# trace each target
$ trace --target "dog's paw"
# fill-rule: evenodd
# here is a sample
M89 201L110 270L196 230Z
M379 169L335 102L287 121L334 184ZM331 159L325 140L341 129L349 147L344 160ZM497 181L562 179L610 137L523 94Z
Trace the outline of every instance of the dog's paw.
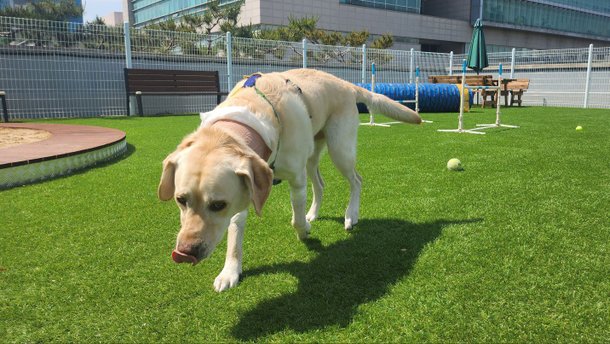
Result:
M295 226L295 228L297 232L297 236L299 240L306 240L309 236L310 231L311 229L311 225L309 222L305 222L305 225L303 226L298 226L300 227Z
M358 223L358 220L356 219L346 218L344 223L345 227L345 230L349 231L350 230Z
M318 214L315 212L310 211L306 216L307 223L308 222L312 222L317 219Z
M239 273L232 271L227 271L223 270L216 278L214 282L214 287L215 291L220 292L227 290L236 286L239 282Z

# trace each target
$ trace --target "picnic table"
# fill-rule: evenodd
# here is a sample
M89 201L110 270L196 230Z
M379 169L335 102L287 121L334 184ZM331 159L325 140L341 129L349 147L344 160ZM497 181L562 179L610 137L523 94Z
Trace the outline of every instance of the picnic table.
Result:
M516 103L521 107L523 92L529 88L529 79L502 78L502 84L500 88L500 95L504 97L505 106L509 106L509 95L510 97L510 106ZM465 75L465 83L470 86L498 86L498 79L494 79L492 75ZM429 83L438 83L461 84L462 80L462 75L433 75L428 78ZM482 89L474 91L480 94L482 99L481 106L484 107L488 102L487 98L490 97L491 107L495 106L495 102L497 98L497 89Z
M465 75L465 84L472 86L497 86L497 79L494 84L493 75ZM428 78L429 83L438 83L461 84L462 82L462 75L433 75ZM492 90L474 89L473 92L481 95L482 103L481 101L481 106L484 107L486 103L487 96L492 95L496 90Z
M511 106L516 102L520 107L522 104L522 96L524 92L528 89L529 85L529 79L502 78L502 82L500 89L500 95L504 97L504 102L506 107ZM492 107L495 106L495 102L497 99L497 90L484 90L483 95L483 102L485 103L488 96L492 97L491 101ZM498 85L498 78L493 80L494 85ZM509 102L509 97L510 99L510 105Z

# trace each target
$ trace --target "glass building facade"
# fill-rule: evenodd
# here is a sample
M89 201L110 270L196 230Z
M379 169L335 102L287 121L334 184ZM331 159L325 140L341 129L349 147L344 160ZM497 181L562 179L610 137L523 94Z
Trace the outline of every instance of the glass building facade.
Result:
M483 0L483 19L486 25L501 24L519 29L528 27L534 31L555 31L563 34L568 33L588 37L597 37L610 38L610 1L606 0L555 0L551 1L497 0Z
M373 8L389 10L406 12L421 13L421 0L340 0L340 3Z
M130 0L130 7L133 14L134 26L141 26L156 22L190 14L203 13L209 0ZM235 2L238 0L220 0L221 5Z
M325 17L320 22L332 22L336 28L353 27L353 21L342 17L346 7L375 9L366 20L376 22L375 29L394 33L395 41L407 46L419 46L430 51L460 51L464 45L463 38L471 35L466 33L481 13L485 26L492 30L494 39L487 43L490 51L504 51L512 48L531 49L552 48L568 46L580 46L583 38L596 44L607 44L610 40L610 0L405 0L345 0L287 1L285 6L278 0L248 0L250 7L241 19L246 23L251 15L255 21L252 25L263 27L282 25L293 12L301 16L312 11ZM205 12L209 0L128 0L131 25L137 27L190 14L199 14ZM400 13L422 14L421 23L425 24L407 32L402 25ZM234 3L239 0L220 0L221 5ZM450 21L440 21L434 18L444 18ZM425 27L427 31L422 32L421 27ZM413 18L412 14L403 17Z

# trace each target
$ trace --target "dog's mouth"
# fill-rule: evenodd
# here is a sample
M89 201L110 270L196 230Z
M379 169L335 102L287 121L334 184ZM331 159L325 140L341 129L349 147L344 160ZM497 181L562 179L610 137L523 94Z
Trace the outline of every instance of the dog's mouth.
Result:
M172 255L171 255L174 262L179 263L192 263L192 265L196 265L199 261L198 261L197 257L183 253L176 249L172 251Z

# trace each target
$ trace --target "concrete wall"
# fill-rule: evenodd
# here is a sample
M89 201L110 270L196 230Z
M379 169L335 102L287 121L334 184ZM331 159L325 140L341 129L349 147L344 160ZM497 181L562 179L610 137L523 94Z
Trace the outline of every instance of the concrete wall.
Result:
M367 30L373 35L381 35L388 32L394 36L429 40L463 42L470 41L471 31L470 25L466 21L394 11L389 11L358 6L342 4L338 1L318 0L305 1L289 0L248 0L242 10L241 23L246 24L287 25L290 14L297 18L314 16L319 18L318 27L323 29L346 32ZM418 48L418 43L405 43L397 42L394 48L403 49Z
M465 43L470 41L472 33L471 18L478 16L478 0L430 0L422 1L422 15L342 4L337 0L313 0L309 1L293 0L248 0L242 9L241 24L259 24L279 26L288 24L288 16L300 17L319 17L318 26L323 29L345 32L367 30L374 36L389 32L397 39L394 48L407 50L411 48L419 49L434 46L436 52L446 52L453 51L460 53ZM548 33L518 30L498 26L491 23L485 27L486 40L488 44L510 47L537 49L549 49L573 47L585 47L592 43L598 46L608 46L610 42L578 38Z

